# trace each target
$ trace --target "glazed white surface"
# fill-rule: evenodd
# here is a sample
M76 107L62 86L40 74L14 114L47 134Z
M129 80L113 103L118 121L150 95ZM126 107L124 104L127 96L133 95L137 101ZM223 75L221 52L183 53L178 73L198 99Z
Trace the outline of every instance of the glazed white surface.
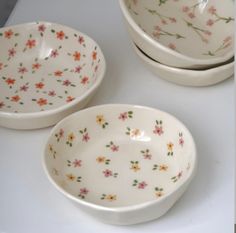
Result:
M117 227L106 225L95 220L81 211L58 192L48 181L42 168L42 159L43 149L51 128L31 131L19 131L0 128L0 179L1 183L0 206L0 232L8 233L49 232L81 232L85 233L98 232L154 232L159 231L165 233L197 233L201 232L218 233L233 233L233 165L234 140L233 95L234 88L232 78L217 85L203 88L190 88L175 85L158 78L145 68L133 50L123 21L118 2L114 1L94 1L90 0L82 1L45 1L20 0L8 22L11 25L36 20L44 20L61 23L77 29L91 36L101 47L107 62L107 72L103 84L88 106L109 103L124 103L145 105L169 112L180 119L191 131L197 144L199 159L199 164L197 174L188 190L180 200L168 213L158 220L145 224L128 227Z

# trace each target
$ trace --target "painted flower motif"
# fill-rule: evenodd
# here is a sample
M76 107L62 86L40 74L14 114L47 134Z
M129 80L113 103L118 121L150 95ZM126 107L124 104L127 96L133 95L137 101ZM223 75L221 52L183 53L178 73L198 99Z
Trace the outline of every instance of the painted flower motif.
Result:
M97 53L98 52L94 51L92 53L92 59L95 60L97 59Z
M68 86L72 84L71 83L69 80L64 80L63 83L64 86Z
M8 84L7 85L11 86L14 85L14 84L16 80L11 78L8 78L4 81Z
M114 142L110 141L110 143L106 145L106 147L111 149L112 152L117 152L119 150L119 146L114 144Z
M63 74L63 72L59 70L58 70L54 72L54 75L57 77L61 77Z
M76 168L77 167L81 167L82 165L82 160L75 159L73 162L73 166Z
M80 52L76 51L75 51L73 55L74 59L74 61L80 61L81 56Z
M170 49L175 50L176 50L176 45L172 43L169 43L168 46Z
M70 146L71 148L73 144L74 139L75 141L75 136L73 132L72 132L68 134L66 144Z
M52 144L48 144L50 145L48 146L50 154L52 155L54 159L56 159L56 155L57 153L54 149Z
M71 96L68 96L66 100L66 102L70 102L74 100L75 98Z
M129 118L133 118L133 112L131 111L127 111L129 112L124 112L120 113L119 117L117 118L120 120L124 121L128 119Z
M41 98L40 97L37 101L37 103L40 107L41 106L47 105L47 99Z
M167 155L169 156L173 156L173 150L174 144L171 142L170 141L167 145Z
M90 191L86 188L82 188L81 187L80 192L78 196L83 199L85 199L86 196L89 192Z
M65 34L62 30L58 32L56 32L56 35L57 39L62 40L65 38Z
M135 172L140 171L141 167L139 166L139 162L137 161L130 161L131 165L130 169L134 171Z
M103 129L105 129L108 124L108 121L107 123L103 115L97 115L96 117L96 121L98 125L102 126Z
M135 138L141 135L141 131L138 129L132 129L130 132L130 136L133 138Z
M12 48L8 50L8 53L9 57L14 57L16 53L16 50L13 48Z
M0 104L0 109L4 107L5 105L3 101L1 101Z
M109 165L110 161L110 159L105 158L107 157L102 156L98 156L96 159L97 162L100 163L105 163L105 165Z
M84 76L81 80L81 84L83 84L84 85L89 83L89 78L86 76Z
M3 67L3 63L0 63L0 69L1 71Z
M36 83L35 86L37 89L43 89L44 85L44 83L40 82L38 83Z
M27 47L30 49L31 49L36 46L36 40L32 39L29 39L28 41L27 39L26 46Z
M51 51L50 56L50 57L55 58L60 54L58 53L57 49L55 49Z
M80 72L82 68L81 66L77 66L77 68L76 66L74 72L76 73L80 73Z
M212 14L213 16L216 12L216 8L213 6L212 6L208 9L208 13Z
M106 200L112 202L112 201L116 201L117 197L116 195L110 194L106 195L108 194L102 194L101 199L102 200Z
M67 174L66 176L69 181L73 181L77 178L72 174Z
M24 74L24 73L28 72L28 71L26 67L19 67L18 69L18 73Z
M145 149L147 150L141 150L141 152L143 156L144 160L145 159L151 160L152 156L149 150L150 149Z
M27 85L23 85L20 87L20 91L22 91L26 92L27 91L29 87Z
M155 194L157 198L162 197L164 195L163 191L164 189L163 188L155 187L155 192L156 190Z
M153 170L166 171L168 170L168 166L164 164L159 165L155 164L154 163L152 171Z
M38 31L40 32L44 32L46 28L44 24L42 24L38 26Z
M182 11L186 13L187 12L189 12L190 8L187 6L183 6L182 9Z
M188 17L192 19L195 18L195 14L192 12L191 11L188 15Z
M119 173L114 173L110 170L109 169L105 169L103 172L104 176L107 177L112 177L116 178L118 174Z
M139 189L145 189L148 184L144 181L140 182L139 181L135 179L134 181L133 179L133 182L132 186L135 186Z
M214 24L214 20L210 19L206 22L207 27L208 26L212 26Z
M54 97L56 94L54 90L52 90L48 92L48 96Z
M8 39L10 39L14 33L13 32L10 28L9 30L4 32L4 37Z
M179 133L179 145L183 147L184 144L183 133L181 133L183 132Z
M83 44L84 42L85 41L83 36L79 36L78 41L80 44Z
M32 69L34 70L38 70L41 66L42 65L38 63L34 63L33 65L32 63Z
M87 131L87 128L82 129L84 130L79 130L80 134L82 134L82 141L84 142L88 142L90 139L90 137Z
M64 137L64 130L62 129L60 129L58 133L55 134L55 136L57 140L58 143L61 139L62 138Z
M154 129L153 132L155 134L159 135L160 136L164 133L163 129L163 125L162 127L163 123L162 120L158 121L158 120L156 120L156 124Z
M11 99L12 102L17 102L21 99L19 95L14 95L16 96L12 96Z
M182 176L183 172L181 171L175 176L171 177L171 179L174 183L178 181Z

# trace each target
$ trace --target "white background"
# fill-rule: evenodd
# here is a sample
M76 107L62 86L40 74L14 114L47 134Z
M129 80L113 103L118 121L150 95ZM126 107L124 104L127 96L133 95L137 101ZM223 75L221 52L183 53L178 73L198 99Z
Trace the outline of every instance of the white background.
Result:
M70 26L87 34L96 40L101 47L105 55L107 63L107 70L104 82L89 106L108 103L125 103L151 106L169 112L181 120L191 131L198 147L199 165L197 175L188 190L176 205L164 216L158 220L149 223L126 227L120 227L103 224L85 214L54 189L47 179L42 168L42 159L43 149L51 128L28 131L18 131L0 128L0 233L31 233L54 232L60 233L75 232L87 233L98 232L150 232L173 233L228 233L233 232L234 191L233 187L234 147L234 102L233 97L234 87L232 78L212 87L198 88L183 87L161 80L148 71L134 53L116 0L18 0L18 4L8 21L8 25L32 21L41 20L56 22Z

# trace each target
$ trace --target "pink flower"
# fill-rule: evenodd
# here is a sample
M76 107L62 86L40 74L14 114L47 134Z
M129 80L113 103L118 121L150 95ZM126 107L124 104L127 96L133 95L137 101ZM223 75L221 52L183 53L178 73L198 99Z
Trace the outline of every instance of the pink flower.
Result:
M166 20L162 19L161 22L164 26L165 25L167 24Z
M153 131L154 134L162 135L164 133L162 127L163 126L155 126L155 129Z
M8 52L9 57L14 57L15 53L16 55L16 51L13 47L12 49L9 49Z
M56 95L55 91L51 90L53 91L49 91L48 94L48 95L52 97Z
M50 54L51 55L49 56L54 58L58 56L59 55L57 50L55 49L56 50L52 50Z
M162 30L161 27L158 26L158 25L153 28L157 31L161 31Z
M85 78L84 76L81 80L81 84L85 85L86 84L89 82L89 78L85 76Z
M144 181L140 183L139 182L138 187L140 189L144 189L147 185L148 184Z
M187 12L191 9L187 6L183 6L182 10L183 12Z
M88 133L85 133L83 136L82 141L86 141L85 142L89 141L90 137L89 137Z
M143 155L144 157L144 159L148 159L151 160L152 155L147 153Z
M127 112L123 112L125 113L120 113L119 117L117 118L123 121L125 121L128 117Z
M20 91L27 91L29 87L25 85L24 85L20 87Z
M18 73L24 74L25 72L29 72L28 71L25 67L22 67L18 68Z
M65 130L61 129L60 128L59 135L60 138L64 136L64 131Z
M204 32L205 35L211 36L212 34L210 31L206 30Z
M182 147L184 145L184 141L183 138L181 138L179 139L179 143Z
M103 171L104 176L107 177L114 175L113 174L111 170L107 169Z
M83 162L80 160L75 159L73 162L74 167L81 167L83 165L81 163Z
M170 19L171 23L176 23L177 22L176 18L170 17L169 16L169 21Z
M66 81L63 81L63 84L64 86L68 86L72 83L68 80L64 80Z
M208 13L212 14L213 16L216 12L216 8L213 6L212 6L208 9Z
M84 42L84 37L83 36L79 36L78 42L81 44Z
M115 152L119 150L119 146L114 145L110 145L112 146L110 147L113 152Z
M193 12L191 12L188 14L189 18L193 19L191 18L195 18L195 16Z
M178 173L177 177L180 178L182 175L182 171Z
M206 22L207 27L208 26L212 26L214 24L214 20L210 19Z
M89 190L85 188L81 188L80 190L80 194L84 195L88 194Z
M153 34L152 34L155 38L159 39L161 34L159 33L161 32L153 32Z
M81 66L77 66L76 68L75 66L75 71L73 72L77 73L81 73L80 72L82 68Z
M176 48L175 44L171 43L169 43L168 46L170 49L175 50L176 50Z
M44 32L46 28L44 24L42 24L38 26L38 31L40 32Z

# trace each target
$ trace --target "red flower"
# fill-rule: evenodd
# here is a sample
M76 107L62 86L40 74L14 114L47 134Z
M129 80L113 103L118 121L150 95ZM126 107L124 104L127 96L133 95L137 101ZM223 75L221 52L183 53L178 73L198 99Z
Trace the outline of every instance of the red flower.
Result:
M68 86L72 83L68 80L64 80L66 81L63 81L63 84L64 86Z
M121 113L118 118L119 119L123 121L127 119L128 117L127 112L123 112L125 113Z
M162 126L155 126L155 129L153 131L154 134L162 135L164 132L162 128Z
M112 176L113 175L111 170L107 169L103 171L104 176L107 177Z
M70 102L74 100L76 98L69 96L68 95L66 102Z
M49 56L54 58L58 56L59 54L57 50L55 49L56 50L52 50L50 54L51 55Z
M192 12L191 12L188 14L189 18L193 19L191 18L195 18L195 14Z
M89 78L85 76L85 78L84 76L81 80L81 83L84 85L88 83L89 82Z
M78 42L81 44L84 42L84 37L83 36L79 36Z
M80 194L86 195L87 193L88 195L89 190L85 188L81 188L80 190Z
M115 152L119 150L119 146L114 145L110 145L112 146L110 147L113 152Z
M216 8L213 6L212 6L208 9L208 13L212 14L213 16L216 12Z
M41 66L42 65L38 63L34 63L33 65L32 63L32 69L39 69Z
M4 34L5 38L10 39L13 34L13 32L10 28L9 30L4 32Z
M93 51L92 55L92 59L95 60L97 59L97 52Z
M75 73L80 73L80 72L82 68L81 66L77 66L76 68L75 66Z
M147 185L147 183L143 181L144 182L139 183L138 186L139 189L144 189Z
M5 106L4 102L0 102L0 108L1 108Z
M25 67L19 67L18 69L18 73L20 73L24 74L25 72L29 72L28 71Z
M25 85L24 85L20 87L20 91L27 91L29 87Z
M30 48L30 49L34 47L35 47L36 43L36 42L33 38L32 40L30 39L26 42L26 46Z
M62 71L58 70L59 71L55 71L54 74L56 76L61 77L63 73Z
M40 82L38 83L36 83L35 86L37 89L42 89L44 87L44 83Z
M74 167L81 167L83 165L81 163L83 162L80 160L75 159L73 163Z
M75 51L73 55L75 61L79 61L81 56L80 52Z
M57 34L57 38L61 40L63 40L65 36L65 33L62 31L60 31L55 34Z
M38 31L40 32L44 32L46 28L44 24L42 24L38 26Z
M47 103L47 99L41 98L39 100L38 98L37 104L40 106L46 105Z
M11 101L16 102L18 102L20 99L19 95L16 95L11 97Z
M214 24L214 20L210 19L206 22L207 27L208 26L212 26Z
M12 57L16 54L16 50L13 48L8 50L8 54L11 58Z
M86 142L90 140L90 138L88 134L89 133L85 133L83 136L82 141L85 141Z
M4 81L9 85L13 85L15 83L15 79L8 78Z
M55 91L50 91L49 90L48 95L52 97L56 95Z

